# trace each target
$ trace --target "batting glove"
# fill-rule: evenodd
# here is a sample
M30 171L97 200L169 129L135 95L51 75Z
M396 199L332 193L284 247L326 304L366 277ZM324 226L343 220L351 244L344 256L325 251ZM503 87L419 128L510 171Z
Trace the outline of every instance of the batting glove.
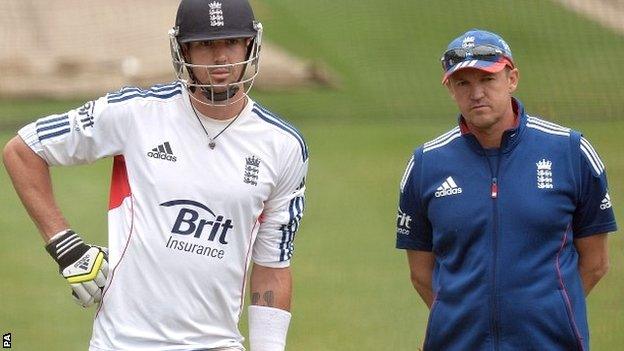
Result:
M68 230L63 233L57 235L46 245L46 249L59 266L59 272L67 281L70 284L75 302L83 307L87 307L100 302L102 298L103 289L106 283L109 270L108 263L108 250L105 248L85 244L80 236L72 230Z

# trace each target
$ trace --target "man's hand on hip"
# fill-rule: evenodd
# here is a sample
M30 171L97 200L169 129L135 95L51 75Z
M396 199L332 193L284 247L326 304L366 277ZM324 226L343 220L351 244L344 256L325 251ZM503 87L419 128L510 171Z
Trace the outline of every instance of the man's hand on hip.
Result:
M102 298L103 289L106 283L109 270L108 263L108 250L102 247L85 244L80 236L72 230L68 230L54 236L46 246L48 252L59 265L59 271L71 286L72 290L72 294L75 302L83 307L87 307L100 302Z

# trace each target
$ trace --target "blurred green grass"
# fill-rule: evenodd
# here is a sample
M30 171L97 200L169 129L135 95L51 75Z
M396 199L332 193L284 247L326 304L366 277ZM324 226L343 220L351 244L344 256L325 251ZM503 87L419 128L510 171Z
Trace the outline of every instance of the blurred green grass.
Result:
M527 104L528 111L584 131L603 157L609 173L611 194L618 219L623 218L619 200L624 197L624 160L619 154L624 147L624 122L618 109L623 97L622 88L624 40L613 33L544 1L474 1L468 6L458 0L439 2L408 2L264 0L256 9L266 28L266 37L302 56L323 62L340 77L340 88L331 91L317 88L278 93L254 92L256 99L294 122L305 135L311 152L306 215L298 236L293 264L295 284L292 325L289 335L289 350L414 350L423 340L428 311L411 287L404 253L394 249L394 231L398 183L412 148L446 131L454 122L455 108L439 83L441 71L437 59L450 39L470 27L484 27L500 32L511 44L522 75L518 96ZM47 256L35 228L13 192L5 172L0 172L0 278L0 330L13 333L15 350L85 350L90 335L93 310L84 311L74 305L52 261ZM104 160L88 166L53 169L55 189L60 205L73 225L91 242L106 242L106 211L111 161ZM619 234L610 237L611 271L588 299L592 347L597 350L618 350L624 343L624 303L620 296L624 288L624 239ZM81 105L80 99L69 101L27 100L0 100L0 142L3 146L20 125L39 116L62 111ZM591 44L591 50L578 50L579 45Z
M413 350L424 335L427 311L409 284L407 265L403 252L393 249L397 187L404 165L413 145L432 138L448 127L450 123L389 122L364 124L336 123L329 128L325 123L306 121L298 125L307 137L312 155L308 185L306 218L296 240L296 253L293 263L295 285L293 309L294 316L289 337L289 350ZM2 214L0 225L6 231L0 240L1 274L5 287L0 291L1 311L1 328L14 333L15 344L27 349L72 350L84 349L90 335L93 310L83 311L74 305L52 262L44 251L34 226L28 220L15 195L10 192L6 175L1 173ZM110 161L101 161L89 166L54 169L53 173L60 204L75 228L79 229L89 241L105 243L105 215ZM620 294L623 288L624 241L620 234L610 237L612 270L589 297L589 309L593 347L598 350L616 350L624 341L621 331L624 323L621 313L624 307ZM622 207L617 205L624 194L624 161L618 154L624 145L621 139L624 122L575 123L574 127L583 129L601 153L611 177L611 191L618 218L622 218ZM10 135L3 133L0 141L4 142Z
M330 1L263 0L258 11L265 25L266 37L307 58L327 63L339 76L342 87L337 91L305 91L267 96L265 102L270 106L278 106L286 116L293 118L333 119L338 116L355 120L400 119L419 120L445 118L456 109L448 103L447 92L440 86L441 70L439 59L449 41L470 28L484 28L500 33L511 46L522 77L518 93L535 114L543 114L552 118L597 119L617 119L622 117L618 105L624 97L624 84L613 77L624 77L624 41L621 36L548 1L540 0L463 1L459 0L437 1L390 1L354 0Z

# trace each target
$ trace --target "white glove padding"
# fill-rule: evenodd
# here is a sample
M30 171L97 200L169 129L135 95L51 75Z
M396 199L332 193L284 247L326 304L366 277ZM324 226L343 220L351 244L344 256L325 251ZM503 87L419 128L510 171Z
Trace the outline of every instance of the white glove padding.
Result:
M248 308L249 335L250 351L285 351L287 334L291 317L291 313L281 309L263 306L251 305Z
M100 302L102 298L103 289L105 286L109 271L108 262L108 249L95 246L88 245L83 242L79 235L72 231L68 230L53 237L46 249L59 265L59 271L68 282L72 289L72 293L75 302L83 307L87 307Z
M94 245L77 261L73 264L65 268L61 273L67 280L72 289L72 295L76 303L84 307L90 306L101 301L103 289L106 283L109 270L107 253Z

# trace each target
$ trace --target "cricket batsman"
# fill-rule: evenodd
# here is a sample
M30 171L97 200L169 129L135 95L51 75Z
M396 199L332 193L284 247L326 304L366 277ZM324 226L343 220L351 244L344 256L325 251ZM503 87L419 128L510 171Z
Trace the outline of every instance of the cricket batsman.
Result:
M243 338L238 328L248 277L250 281L249 336L251 351L284 351L291 314L291 261L294 241L304 210L305 179L308 167L308 147L298 130L247 95L259 70L263 28L247 0L181 0L169 38L176 81L145 90L131 87L106 95L69 112L43 117L23 127L4 149L4 163L19 196L45 242L45 248L58 265L60 273L72 289L74 299L82 306L97 305L89 351L135 350L243 350ZM83 242L79 228L72 227L55 202L49 167L91 163L102 158L113 158L108 215L108 248Z

